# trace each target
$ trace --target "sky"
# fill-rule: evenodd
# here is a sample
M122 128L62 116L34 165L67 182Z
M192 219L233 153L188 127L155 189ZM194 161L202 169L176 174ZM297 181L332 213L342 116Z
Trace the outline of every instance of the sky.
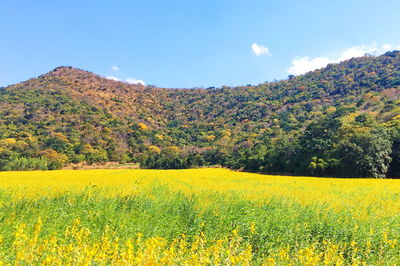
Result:
M400 49L400 17L398 13L400 6L399 0L250 0L167 0L125 0L104 1L100 0L69 1L55 0L2 0L0 7L0 86L7 86L48 72L58 66L71 66L90 71L105 77L131 83L141 83L160 87L177 88L232 86L252 84L284 79L289 75L296 75L356 56L367 54L378 55L390 50Z

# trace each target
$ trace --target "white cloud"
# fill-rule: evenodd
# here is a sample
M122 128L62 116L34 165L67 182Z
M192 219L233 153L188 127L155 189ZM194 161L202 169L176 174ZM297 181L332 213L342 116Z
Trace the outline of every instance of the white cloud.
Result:
M140 84L144 86L145 84L146 83L142 80L140 80L132 78L126 78L125 81L130 84ZM121 81L123 80L114 76L107 76L106 79L117 81Z
M251 46L253 52L256 56L265 55L271 55L268 48L262 45L256 44L258 43L253 43Z
M111 70L112 69L114 71L119 71L119 67L115 66L112 66Z
M366 54L376 55L384 53L393 49L391 44L385 44L380 47L374 43L370 45L353 46L347 49L338 54L336 57L330 57L326 56L311 58L307 56L305 57L294 58L292 61L292 65L288 68L288 73L294 75L298 75L306 73L313 70L322 68L332 63L338 63L342 61L347 60L354 57L360 57ZM395 48L400 48L400 45Z
M389 44L384 44L382 47L382 49L389 50L393 49L391 48L393 47Z
M324 67L330 63L334 62L330 59L326 57L317 57L315 58L303 57L301 58L297 58L292 60L292 66L288 69L288 73L294 75L298 75L303 74L309 71L317 69Z
M145 84L146 83L142 80L140 80L132 78L127 78L126 81L127 82L131 84L140 84L144 86Z
M108 79L116 81L120 81L120 79L116 77L112 76L107 76L106 79Z

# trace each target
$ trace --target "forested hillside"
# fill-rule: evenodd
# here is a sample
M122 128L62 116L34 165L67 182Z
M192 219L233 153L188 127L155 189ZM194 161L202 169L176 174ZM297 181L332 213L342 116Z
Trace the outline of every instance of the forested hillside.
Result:
M69 67L59 67L48 73L21 83L0 89L0 170L56 169L70 163L85 162L89 164L109 161L140 162L143 168L181 168L218 164L232 168L259 172L325 176L362 177L400 177L400 52L394 51L378 57L370 56L356 58L299 76L292 76L285 80L250 86L199 89L167 89L125 83L106 79L89 72Z

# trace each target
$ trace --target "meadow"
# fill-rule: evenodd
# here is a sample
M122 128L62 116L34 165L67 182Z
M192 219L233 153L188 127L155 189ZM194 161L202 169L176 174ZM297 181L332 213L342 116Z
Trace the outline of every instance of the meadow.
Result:
M170 264L241 265L255 264L274 265L369 265L373 264L400 265L400 180L354 179L345 179L275 176L239 172L216 168L208 169L169 170L115 169L38 171L24 172L0 172L0 261L5 264L83 265L96 264L166 265Z

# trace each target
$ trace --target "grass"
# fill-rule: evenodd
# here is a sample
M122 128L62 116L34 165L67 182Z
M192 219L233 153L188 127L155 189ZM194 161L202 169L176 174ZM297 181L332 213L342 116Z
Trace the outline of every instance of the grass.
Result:
M2 238L0 249L0 259L7 264L21 263L76 264L94 263L103 264L254 264L297 264L310 265L329 264L400 264L400 249L398 241L400 237L400 180L344 179L326 179L302 177L268 176L213 168L209 169L175 170L149 170L129 169L40 171L30 172L0 172L0 234Z

